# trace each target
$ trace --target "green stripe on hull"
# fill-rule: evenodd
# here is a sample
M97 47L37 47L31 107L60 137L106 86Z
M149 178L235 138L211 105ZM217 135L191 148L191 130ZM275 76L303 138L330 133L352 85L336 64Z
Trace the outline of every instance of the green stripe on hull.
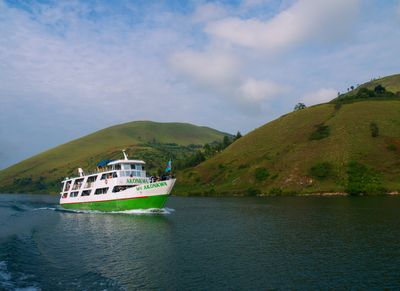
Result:
M168 196L169 195L159 195L155 196L152 196L140 198L136 198L120 200L116 200L96 202L77 203L69 204L61 204L62 207L67 209L82 210L87 210L110 211L119 211L137 209L163 208Z

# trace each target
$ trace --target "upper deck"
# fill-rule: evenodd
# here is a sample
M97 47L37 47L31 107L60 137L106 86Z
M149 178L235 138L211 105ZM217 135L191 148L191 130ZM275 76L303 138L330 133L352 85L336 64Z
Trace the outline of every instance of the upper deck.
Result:
M146 177L145 162L141 160L129 160L124 151L124 159L121 160L109 161L105 164L99 163L96 171L88 172L83 171L80 167L78 170L80 176L69 178L65 178L62 182L63 185L62 190L63 194L68 194L68 192L73 191L77 196L79 191L81 195L85 195L86 193L90 193L92 189L96 189L96 191L107 188L107 192L112 189L123 189L120 187L131 187L136 185L150 182L150 179Z

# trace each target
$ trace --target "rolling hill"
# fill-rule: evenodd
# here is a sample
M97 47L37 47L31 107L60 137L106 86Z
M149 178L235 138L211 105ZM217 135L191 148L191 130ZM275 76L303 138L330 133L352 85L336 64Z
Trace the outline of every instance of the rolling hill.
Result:
M121 150L126 149L129 156L145 160L149 171L154 173L164 167L166 161L171 158L177 161L184 159L207 143L221 141L226 134L210 128L183 123L160 123L148 121L136 121L110 127L64 144L39 154L5 169L0 172L0 192L5 193L15 192L24 193L55 193L59 191L60 180L66 176L76 175L76 169L80 167L87 169L93 169L100 160L121 158Z
M337 192L346 192L352 194L379 194L400 190L400 75L393 75L364 84L331 102L310 107L287 114L254 130L233 143L223 151L195 167L181 171L177 193L191 195L274 195ZM379 85L385 87L385 91L378 87L374 93L375 88Z

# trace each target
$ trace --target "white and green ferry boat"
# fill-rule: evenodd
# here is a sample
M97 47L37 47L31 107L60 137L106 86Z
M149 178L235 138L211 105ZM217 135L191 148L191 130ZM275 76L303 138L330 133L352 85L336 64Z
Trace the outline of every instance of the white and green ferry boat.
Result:
M62 182L62 192L60 192L60 204L63 208L79 210L120 211L138 209L156 209L163 208L167 199L170 194L176 180L166 175L161 179L146 176L146 172L144 167L145 162L141 160L129 160L125 152L123 152L124 156L124 160L107 161L98 166L97 171L92 173L85 173L80 167L78 170L80 176L72 178L65 178Z

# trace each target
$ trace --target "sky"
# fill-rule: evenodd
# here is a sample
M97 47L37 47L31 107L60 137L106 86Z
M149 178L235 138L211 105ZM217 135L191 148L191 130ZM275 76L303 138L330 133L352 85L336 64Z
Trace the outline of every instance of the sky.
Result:
M0 1L0 170L47 149L106 127L135 120L150 120L164 122L186 122L207 126L231 133L246 133L292 110L296 103L303 102L308 106L328 101L351 86L363 83L371 79L400 72L400 0L311 0L159 1L93 1L26 1Z

